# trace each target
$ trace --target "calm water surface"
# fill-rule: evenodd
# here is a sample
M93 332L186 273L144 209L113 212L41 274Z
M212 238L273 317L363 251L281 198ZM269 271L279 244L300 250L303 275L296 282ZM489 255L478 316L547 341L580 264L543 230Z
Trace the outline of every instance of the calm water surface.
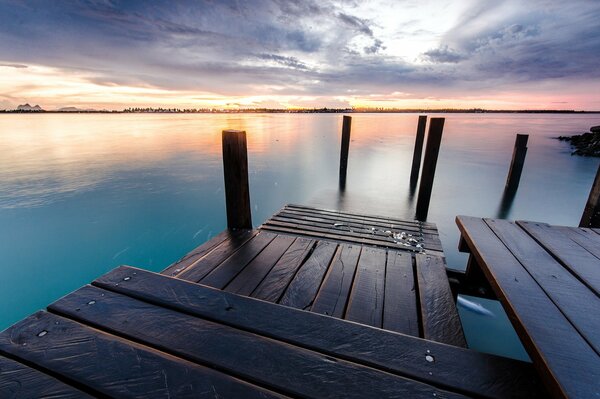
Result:
M408 185L417 114L354 114L346 192L340 193L337 188L341 115L322 114L162 115L149 114L81 115L0 115L0 330L122 263L159 271L225 228L225 217L220 140L221 129L242 129L248 132L250 178L253 219L256 226L286 203L312 204L325 207L413 218L415 205ZM428 220L438 224L450 268L464 269L466 258L457 252L458 232L453 219L458 214L535 220L558 224L577 225L599 162L595 159L570 156L569 146L552 138L559 135L579 133L599 123L600 115L447 114L446 122ZM497 303L482 301L496 316L479 315L464 307L458 307L471 347L521 358L525 356ZM501 207L501 198L516 133L530 133L527 157L519 189L512 205Z

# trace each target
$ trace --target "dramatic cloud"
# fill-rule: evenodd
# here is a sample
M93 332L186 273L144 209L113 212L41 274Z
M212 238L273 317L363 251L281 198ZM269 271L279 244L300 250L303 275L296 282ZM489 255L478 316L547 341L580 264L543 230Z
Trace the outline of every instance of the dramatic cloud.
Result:
M179 97L182 106L279 104L284 106L344 104L378 106L473 106L552 107L600 109L600 101L595 94L600 88L600 2L577 0L566 2L539 0L392 1L384 0L358 2L330 0L255 0L247 3L233 0L193 2L181 1L56 0L51 2L0 0L0 76L0 105L29 101L56 106L81 104L114 108L132 105L175 103ZM136 92L132 98L122 94Z

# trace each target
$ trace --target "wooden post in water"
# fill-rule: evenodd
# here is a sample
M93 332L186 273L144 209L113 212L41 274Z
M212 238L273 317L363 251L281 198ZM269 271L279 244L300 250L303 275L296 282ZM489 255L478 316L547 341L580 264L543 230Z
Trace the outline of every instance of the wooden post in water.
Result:
M517 134L511 163L505 186L505 190L508 189L515 189L518 187L524 163L527 150L528 134Z
M349 116L343 116L342 136L341 141L340 166L339 177L339 181L340 189L345 189L347 171L348 157L350 141L351 125L352 118Z
M589 227L596 228L600 227L600 165L599 167L596 176L587 201L579 226L582 227Z
M410 178L410 186L415 187L418 180L422 155L422 150L424 141L427 118L426 114L418 117L418 124L417 128L415 144L413 156L412 166Z
M249 191L248 174L247 143L245 131L233 130L223 130L222 135L222 147L226 202L227 222L228 228L237 229L252 229L251 211Z
M440 146L445 118L431 118L425 152L417 202L416 215L417 220L422 221L426 220L428 212L434 179L435 172Z

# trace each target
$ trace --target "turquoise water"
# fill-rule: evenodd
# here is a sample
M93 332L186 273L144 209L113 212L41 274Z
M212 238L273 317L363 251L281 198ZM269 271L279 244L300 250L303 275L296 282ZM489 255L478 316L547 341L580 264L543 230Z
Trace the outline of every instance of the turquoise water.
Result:
M337 191L341 114L237 114L233 115L155 114L0 115L0 330L118 265L127 264L158 271L225 228L225 216L220 141L221 129L242 129L248 132L250 183L254 222L256 226L287 202L413 218L415 201L408 186L417 114L354 114L346 192ZM559 135L579 133L599 123L600 115L451 114L447 117L428 220L438 224L450 267L463 269L467 258L457 252L458 232L453 219L458 214L491 217L504 213L507 218L537 220L556 224L577 225L598 165L599 160L571 156L569 146L552 138ZM504 322L460 309L471 347L522 358L513 330L499 328ZM529 148L520 187L512 206L501 212L500 202L516 133L530 133Z

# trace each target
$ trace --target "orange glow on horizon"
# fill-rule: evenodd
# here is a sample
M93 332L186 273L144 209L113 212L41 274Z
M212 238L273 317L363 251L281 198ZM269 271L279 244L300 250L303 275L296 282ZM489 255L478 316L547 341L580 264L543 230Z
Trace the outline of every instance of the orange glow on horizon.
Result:
M129 107L202 108L233 109L256 108L280 108L293 110L311 108L350 108L445 109L467 109L480 108L493 110L504 109L560 109L589 110L600 109L600 103L592 94L595 90L582 84L569 86L570 92L557 88L553 90L557 83L522 85L522 91L506 91L487 96L463 94L459 92L438 97L424 96L414 93L393 91L386 93L357 96L351 95L326 96L273 94L273 90L257 86L257 95L225 96L217 93L195 90L174 90L146 85L118 85L101 83L95 75L89 72L67 70L32 64L26 68L0 67L0 109L14 109L17 105L27 103L33 105L38 104L46 110L54 110L63 107L76 107L84 109L111 110L121 110Z

